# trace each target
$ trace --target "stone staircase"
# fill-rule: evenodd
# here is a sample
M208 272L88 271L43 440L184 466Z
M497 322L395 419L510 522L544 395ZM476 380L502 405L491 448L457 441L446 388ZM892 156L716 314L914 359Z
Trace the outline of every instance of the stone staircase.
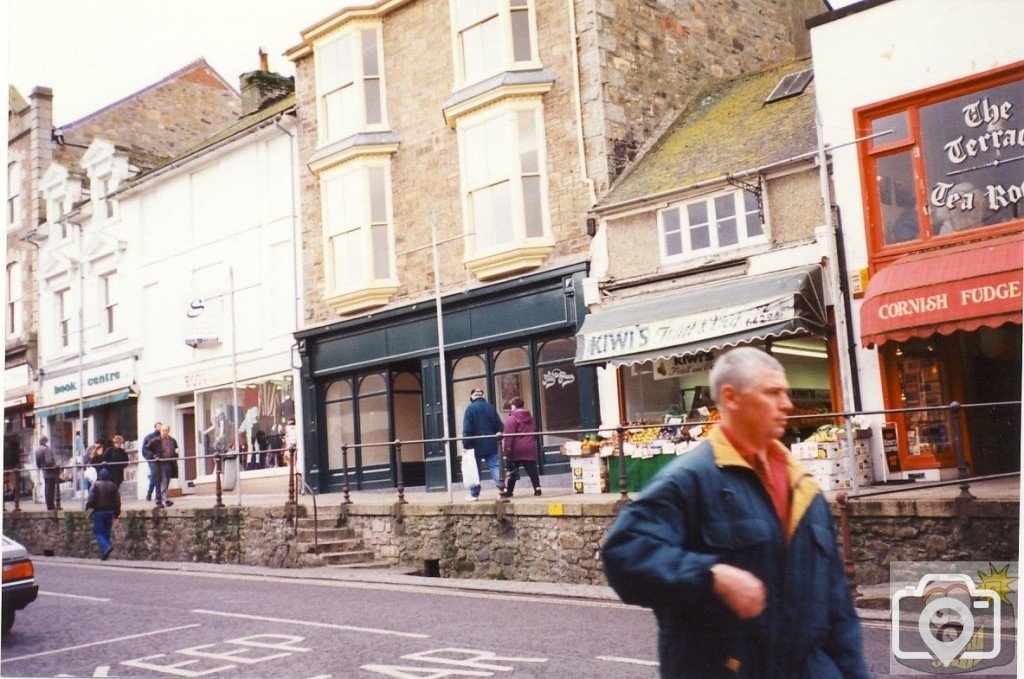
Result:
M298 518L296 527L299 553L315 554L321 562L328 565L351 568L385 568L391 565L386 562L375 561L373 552L366 549L362 539L356 535L352 527L335 527L333 517L329 519L321 518L319 527L314 518Z

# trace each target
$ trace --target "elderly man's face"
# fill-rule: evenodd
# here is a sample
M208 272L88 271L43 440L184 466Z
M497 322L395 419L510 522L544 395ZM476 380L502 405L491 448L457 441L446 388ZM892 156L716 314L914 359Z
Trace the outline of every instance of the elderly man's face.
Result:
M759 438L770 439L780 438L784 434L787 424L787 415L794 409L788 395L789 385L784 373L763 368L758 371L758 375L751 387L745 391L734 390L733 396L734 402L731 411L734 425Z
M160 429L160 433L161 437L168 437L169 435L169 427L167 426L162 426Z

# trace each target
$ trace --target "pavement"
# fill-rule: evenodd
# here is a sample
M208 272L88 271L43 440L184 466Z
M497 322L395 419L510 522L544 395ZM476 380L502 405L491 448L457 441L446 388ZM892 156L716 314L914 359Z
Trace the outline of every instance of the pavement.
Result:
M562 583L526 582L483 579L451 579L427 577L410 572L409 568L373 569L357 569L329 566L289 569L223 564L186 563L155 561L129 561L110 559L107 566L191 572L233 573L271 578L343 581L393 586L431 587L452 590L617 601L618 597L610 587ZM613 504L622 498L620 493L582 494L573 492L568 475L542 477L543 495L537 498L526 488L509 502L541 505L554 502L569 504L580 503ZM885 492L873 498L905 501L953 500L962 492L959 485L931 487L926 484L907 484L896 486L871 486L861 489L861 494ZM890 584L859 586L856 601L858 612L863 619L889 620ZM1020 476L1014 476L971 483L970 492L977 499L1020 503ZM240 503L237 491L223 494L223 503L228 506L283 506L287 499L287 492L246 492L243 486ZM350 492L351 502L356 505L390 504L398 500L395 490L365 490ZM405 499L409 504L436 505L449 504L449 493L427 492L421 487L405 490ZM208 508L214 505L214 495L192 494L173 498L175 508ZM338 508L345 498L341 492L316 495L317 508ZM124 499L122 510L144 510L152 507L152 503L141 499ZM465 491L455 483L451 503L468 504ZM21 502L22 511L43 511L43 505L29 499ZM494 501L499 497L494 489L486 489L486 483L479 502ZM64 499L64 508L75 509L81 508L83 499ZM80 559L61 557L38 557L47 561L80 563ZM311 494L297 496L297 502L311 507L314 501ZM826 496L832 501L836 492L827 492ZM871 497L863 497L852 501L870 501ZM5 512L12 506L7 502Z

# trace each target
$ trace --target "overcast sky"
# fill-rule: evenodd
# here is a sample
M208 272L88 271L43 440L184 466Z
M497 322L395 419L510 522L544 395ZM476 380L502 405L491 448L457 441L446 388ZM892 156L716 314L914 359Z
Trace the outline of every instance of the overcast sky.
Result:
M347 3L343 0L182 0L167 2L160 0L5 0L9 40L8 79L26 99L35 85L49 86L54 92L54 123L59 125L71 122L156 82L201 56L237 89L239 74L258 68L258 49L262 46L270 56L270 69L286 75L295 74L291 62L280 55L299 42L299 31L334 13Z

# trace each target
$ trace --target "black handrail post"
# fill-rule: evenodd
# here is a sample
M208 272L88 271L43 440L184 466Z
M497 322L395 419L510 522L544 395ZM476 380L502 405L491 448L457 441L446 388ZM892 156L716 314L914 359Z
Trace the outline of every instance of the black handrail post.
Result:
M502 502L508 502L507 493L507 482L506 465L507 461L504 451L503 438L503 434L499 432L495 436L496 442L498 447L499 467L498 499Z
M14 471L14 495L13 499L14 505L13 512L20 512L20 480L23 469L17 466Z
M851 540L849 496L845 491L841 491L835 496L840 509L840 535L842 543L842 555L845 574L847 578L852 597L856 599L862 596L857 587L856 580L856 570L853 549Z
M58 474L55 480L54 497L54 513L62 510L61 502L61 493L62 475L63 467L58 466ZM45 491L45 477L44 479L44 493ZM72 481L72 486L75 484Z
M951 436L957 463L958 478L962 481L960 485L960 499L974 499L969 489L968 471L960 434L962 423L962 405L957 401L952 401L948 408L950 436Z
M293 444L289 449L289 470L288 499L285 506L292 507L296 505L296 494L295 471L295 458L296 448Z
M342 461L343 483L343 505L348 505L352 504L350 497L349 468L348 465L348 444L344 443L342 445Z
M396 469L398 500L398 504L406 504L407 502L404 496L404 475L402 466L401 441L396 439L394 443L395 449Z

